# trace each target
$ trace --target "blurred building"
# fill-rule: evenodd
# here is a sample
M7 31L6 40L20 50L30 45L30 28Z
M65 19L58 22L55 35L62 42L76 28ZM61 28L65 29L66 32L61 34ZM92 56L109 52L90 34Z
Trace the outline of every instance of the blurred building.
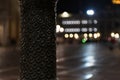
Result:
M20 24L19 20L20 22L19 17L19 9L18 5L19 7L18 0L0 0L0 45L5 45L16 44L17 41L18 43L19 31L19 27L20 25L19 22Z
M81 11L80 13L76 14L65 12L64 12L60 14L58 14L57 19L57 24L56 28L57 36L59 38L67 39L65 38L75 38L74 35L76 34L78 34L80 40L81 39L87 37L89 39L96 40L94 39L99 40L104 40L108 38L112 32L120 34L120 12L119 7L120 9L119 5L115 5L107 6L107 4L105 8L101 10L97 10L93 13L94 12L90 12L89 16L86 11L86 13ZM73 36L70 37L71 33ZM91 15L92 13L93 15Z
M119 11L120 6L118 5L111 5L113 6L108 6L104 9L98 12L98 15L100 20L100 24L101 28L100 27L102 34L102 36L105 38L109 36L110 36L110 35L112 32L117 33L119 33L120 36L120 14L119 16L120 12L120 9Z
M91 40L96 40L100 39L100 34L101 36L100 31L101 33L100 28L100 22L98 16L94 14L95 15L89 15L85 13L81 12L78 14L74 14L66 12L62 12L64 13L58 15L57 20L57 24L56 29L59 29L55 31L57 31L57 35L59 38L68 39L73 39L80 40L80 41L84 38Z

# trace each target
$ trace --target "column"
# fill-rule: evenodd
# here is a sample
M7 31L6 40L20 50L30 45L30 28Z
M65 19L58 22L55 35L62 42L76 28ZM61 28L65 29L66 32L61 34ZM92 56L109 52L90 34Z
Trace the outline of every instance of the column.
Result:
M54 9L55 5L55 1L51 0L20 0L21 16L21 52L21 77L20 75L21 80L56 80L56 52L55 35L55 13Z

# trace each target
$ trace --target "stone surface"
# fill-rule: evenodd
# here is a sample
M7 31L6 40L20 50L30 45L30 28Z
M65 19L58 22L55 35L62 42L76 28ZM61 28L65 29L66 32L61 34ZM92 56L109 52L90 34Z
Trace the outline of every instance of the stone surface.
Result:
M21 24L22 22L21 29L21 54L22 52L21 59L21 80L55 80L56 78L56 52L55 35L55 13L54 9L55 5L55 2L51 0L20 0L21 12Z
M117 46L114 50L109 50L109 47L103 44L97 43L87 43L89 44L73 45L69 45L61 44L63 45L58 45L56 50L57 54L57 76L58 80L120 80L120 50Z

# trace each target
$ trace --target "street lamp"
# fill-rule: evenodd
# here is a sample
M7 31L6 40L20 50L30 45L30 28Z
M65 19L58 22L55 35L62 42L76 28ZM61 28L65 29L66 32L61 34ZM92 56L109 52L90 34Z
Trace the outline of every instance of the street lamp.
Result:
M120 36L117 32L115 35L116 40L117 39L120 38Z
M111 37L115 37L115 33L113 31L111 34Z
M91 16L95 14L94 10L91 9L86 11L87 15Z
M67 38L70 36L67 34L65 34L64 37Z
M63 18L67 18L71 16L68 12L64 11L66 12L63 12L60 16Z
M79 37L79 36L76 32L74 35L75 40L76 39L80 38Z
M57 34L60 30L61 25L60 27L60 25L56 25L56 32Z

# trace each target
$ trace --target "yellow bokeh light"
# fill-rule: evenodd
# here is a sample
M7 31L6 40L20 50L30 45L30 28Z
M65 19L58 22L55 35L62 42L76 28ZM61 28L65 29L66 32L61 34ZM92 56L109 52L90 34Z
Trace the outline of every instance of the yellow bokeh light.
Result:
M74 38L77 39L79 38L79 36L76 32L76 34L74 34Z
M91 39L93 37L92 33L90 33L89 36Z
M112 3L115 4L120 4L120 0L112 0Z
M84 37L87 38L88 36L87 32L86 34L85 32Z
M65 34L64 37L67 38L70 36L67 34Z
M73 34L68 35L71 37L69 38L73 38Z

